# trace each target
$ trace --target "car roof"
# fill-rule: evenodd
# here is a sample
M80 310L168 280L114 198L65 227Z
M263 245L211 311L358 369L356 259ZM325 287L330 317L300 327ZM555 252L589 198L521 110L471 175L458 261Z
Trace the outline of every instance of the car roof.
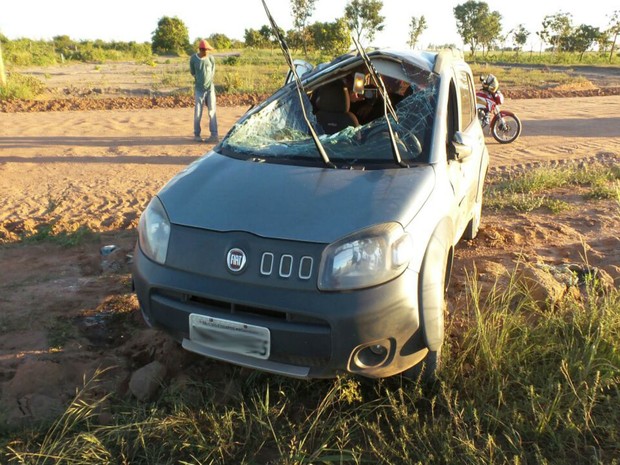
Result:
M462 52L456 49L443 49L439 51L419 51L384 48L370 51L367 53L370 59L383 57L385 58L408 62L426 71L440 74L447 67L456 62L464 63ZM361 57L355 52L350 52L336 58L330 62L320 64L311 72L304 76L304 80L308 78L330 73L337 69L359 61Z

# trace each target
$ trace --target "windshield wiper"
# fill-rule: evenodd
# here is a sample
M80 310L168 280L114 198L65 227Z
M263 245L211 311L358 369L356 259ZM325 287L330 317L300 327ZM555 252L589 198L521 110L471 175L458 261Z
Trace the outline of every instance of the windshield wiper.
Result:
M397 134L394 133L389 117L388 111L398 125L399 120L388 93L382 78L375 68L366 52L354 35L350 35L358 52L362 58L376 87L381 95L384 103L384 113L387 124L390 137L392 151L395 162L402 167L408 168L410 166L403 162L396 140Z
M300 78L293 63L293 60L287 44L269 10L265 0L261 0L274 33L278 41L286 62L295 79L296 89L300 102L304 119L307 124L313 140L318 151L324 163L331 168L336 168L336 165L331 162L308 117L305 106L303 97L305 91Z

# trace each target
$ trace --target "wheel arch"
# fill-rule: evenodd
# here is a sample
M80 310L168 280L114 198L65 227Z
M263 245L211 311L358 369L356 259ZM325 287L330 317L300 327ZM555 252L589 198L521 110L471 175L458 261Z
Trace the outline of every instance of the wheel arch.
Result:
M430 351L436 351L440 349L444 338L444 320L445 296L452 269L454 253L454 224L447 218L440 222L433 232L426 248L419 275L418 298L420 317L425 342Z

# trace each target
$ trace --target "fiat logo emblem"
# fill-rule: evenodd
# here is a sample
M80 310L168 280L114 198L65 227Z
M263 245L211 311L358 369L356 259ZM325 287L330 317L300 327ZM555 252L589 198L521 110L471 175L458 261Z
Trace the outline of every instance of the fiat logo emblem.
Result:
M228 251L227 258L227 265L229 270L233 273L241 273L244 269L246 265L247 261L246 255L244 251L238 248L233 248Z

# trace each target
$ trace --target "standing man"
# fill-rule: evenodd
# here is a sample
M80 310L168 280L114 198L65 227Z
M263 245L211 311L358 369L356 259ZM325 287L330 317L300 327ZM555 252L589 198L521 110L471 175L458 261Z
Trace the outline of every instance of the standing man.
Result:
M208 143L215 143L219 142L218 129L216 114L216 98L213 80L215 72L215 63L214 58L208 54L214 48L204 39L199 41L199 51L190 57L190 71L194 79L195 108L194 111L194 139L199 142L202 142L201 133L201 121L204 105L208 107L210 137L203 141Z

